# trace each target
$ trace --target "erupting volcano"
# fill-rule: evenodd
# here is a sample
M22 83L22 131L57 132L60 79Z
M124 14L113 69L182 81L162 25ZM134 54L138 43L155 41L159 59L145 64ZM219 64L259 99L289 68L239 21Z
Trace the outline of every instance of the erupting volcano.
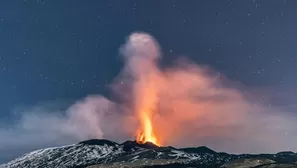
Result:
M153 119L156 108L159 87L157 86L158 82L158 75L157 60L160 56L159 47L157 43L151 35L144 33L134 33L128 38L128 42L126 44L122 49L124 57L126 55L128 65L127 70L134 80L132 88L133 97L134 103L133 101L134 106L133 109L139 122L139 126L136 137L136 141L139 143L151 142L159 146L160 143L155 133L154 128Z

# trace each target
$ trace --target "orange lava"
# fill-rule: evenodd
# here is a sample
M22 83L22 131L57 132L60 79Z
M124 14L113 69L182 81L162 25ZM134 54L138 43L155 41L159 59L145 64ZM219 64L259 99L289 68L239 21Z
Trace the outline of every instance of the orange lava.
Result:
M153 130L153 126L151 121L151 117L148 115L149 113L144 112L142 113L141 122L141 126L138 132L137 137L137 142L142 144L148 142L150 142L158 146L160 146L161 145L156 136Z

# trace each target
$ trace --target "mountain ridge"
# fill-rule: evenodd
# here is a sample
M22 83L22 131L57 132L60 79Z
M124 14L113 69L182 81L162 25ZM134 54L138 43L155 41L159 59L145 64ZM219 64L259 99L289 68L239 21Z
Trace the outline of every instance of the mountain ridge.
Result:
M170 146L164 147L159 147L151 143L140 144L135 141L127 141L120 144L106 139L92 139L83 141L76 144L58 147L42 149L30 152L10 161L10 162L0 165L0 168L16 168L20 167L33 168L49 168L53 167L70 168L89 168L100 165L102 167L133 167L168 166L168 167L176 165L182 166L219 167L236 160L243 159L268 159L279 164L291 164L297 167L296 163L297 161L297 154L290 151L284 151L274 154L240 154L240 155L217 152L205 146L181 148L175 148Z

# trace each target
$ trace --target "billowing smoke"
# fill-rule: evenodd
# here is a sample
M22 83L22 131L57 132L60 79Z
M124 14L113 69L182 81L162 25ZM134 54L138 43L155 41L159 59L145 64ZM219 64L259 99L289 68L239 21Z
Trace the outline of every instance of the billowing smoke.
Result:
M23 113L21 120L14 125L6 128L0 128L0 153L13 150L40 148L53 145L72 143L91 138L104 138L120 142L129 139L135 139L140 124L138 119L141 115L139 111L148 111L153 120L153 127L156 135L164 145L170 145L180 147L205 145L219 151L238 153L276 152L286 150L297 151L297 120L284 111L280 110L275 107L259 103L256 99L251 100L244 94L247 90L240 89L222 75L218 75L209 67L198 65L186 59L177 60L174 66L162 68L159 65L161 54L159 45L153 37L145 33L138 32L130 35L125 44L119 49L125 60L125 66L119 75L110 86L116 100L112 100L101 96L90 96L68 108L64 114L54 113L38 108Z

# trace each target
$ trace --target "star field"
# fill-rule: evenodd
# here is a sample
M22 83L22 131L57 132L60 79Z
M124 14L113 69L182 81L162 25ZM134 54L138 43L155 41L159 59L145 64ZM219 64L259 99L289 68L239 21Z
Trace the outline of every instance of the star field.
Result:
M0 1L0 117L4 118L11 115L13 109L19 105L33 105L41 102L62 99L77 99L87 95L100 93L107 94L107 86L121 69L123 62L119 55L118 49L128 34L134 31L142 31L149 32L159 40L164 54L163 63L168 64L181 55L186 56L197 63L209 65L229 78L245 85L258 88L267 87L288 92L295 93L296 80L297 44L296 36L297 24L297 2L293 0L282 1L278 0L251 0L243 1L227 0L184 1L122 1L118 0L106 1L81 1L20 0L16 1Z

